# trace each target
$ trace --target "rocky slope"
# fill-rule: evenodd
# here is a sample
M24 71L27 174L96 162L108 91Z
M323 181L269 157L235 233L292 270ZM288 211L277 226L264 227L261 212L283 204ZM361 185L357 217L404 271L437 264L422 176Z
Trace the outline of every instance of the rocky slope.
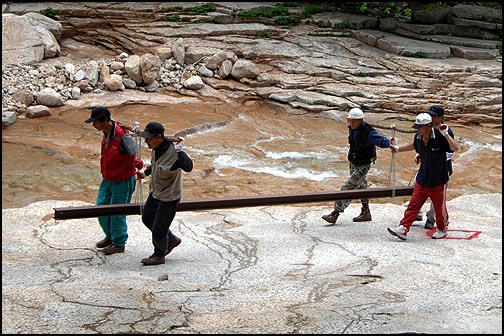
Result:
M259 18L245 19L235 13L274 6L276 3L218 3L214 13L195 14L190 11L191 3L11 3L2 7L4 13L19 15L28 12L46 13L49 8L58 14L55 18L62 26L59 55L36 64L22 66L14 65L3 67L2 107L5 127L5 113L11 111L11 122L17 116L26 115L26 106L37 105L37 96L43 88L54 88L63 102L68 99L79 99L79 94L72 95L72 89L80 86L83 94L111 88L104 83L104 71L111 75L120 75L116 87L128 90L156 91L172 94L199 95L204 85L236 101L261 98L287 105L298 113L313 113L343 111L358 105L366 111L416 114L434 103L442 103L447 111L447 120L468 125L480 124L501 127L502 109L502 82L501 55L488 59L469 59L473 48L462 45L477 41L471 37L461 37L448 43L433 42L432 33L418 34L421 23L412 27L396 22L394 29L388 19L370 23L370 16L335 13L318 13L292 26L277 26L272 19ZM123 69L113 69L113 62L118 60L121 53L143 57L152 54L160 57L159 78L164 70L165 79L160 78L153 89L140 81L140 85L128 85L129 74ZM222 76L223 58L212 70L207 61L223 52L234 67L237 60L245 60L258 67L253 77ZM94 84L84 86L73 76L90 65L91 60L100 76ZM201 86L188 88L180 84L192 76L202 78ZM169 15L178 15L181 22L170 22L165 18ZM452 21L463 19L452 9L450 13ZM340 29L342 21L348 26L362 29ZM406 57L420 53L430 58ZM479 52L491 50L480 45ZM177 57L177 47L184 58ZM476 32L482 34L483 29L475 28Z

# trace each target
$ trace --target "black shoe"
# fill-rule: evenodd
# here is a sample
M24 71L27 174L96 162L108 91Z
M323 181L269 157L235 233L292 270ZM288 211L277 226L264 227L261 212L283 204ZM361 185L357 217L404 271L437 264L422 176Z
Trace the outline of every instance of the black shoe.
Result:
M424 229L432 229L434 227L435 223L436 222L433 222L429 219L427 219L424 226Z
M112 240L111 242L110 238L105 237L105 238L96 243L96 247L99 248L104 248L112 244Z
M157 256L153 254L153 255L150 256L141 260L142 263L146 266L150 265L154 265L165 264L165 257L163 256Z
M108 255L118 253L124 253L125 249L125 246L119 247L112 244L111 244L104 248L103 248L102 252Z
M174 239L169 242L167 250L165 254L165 256L169 254L173 249L179 245L180 245L181 241L181 238L177 237L174 238Z

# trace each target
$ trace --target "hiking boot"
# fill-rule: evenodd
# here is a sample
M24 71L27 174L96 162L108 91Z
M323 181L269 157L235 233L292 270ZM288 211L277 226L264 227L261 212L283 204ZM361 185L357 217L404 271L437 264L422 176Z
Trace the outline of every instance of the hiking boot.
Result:
M124 253L125 249L125 246L119 247L112 244L111 244L106 247L101 251L107 255L118 253Z
M433 234L431 238L434 239L439 239L443 238L447 236L447 233L440 230L438 228L434 234Z
M353 222L364 222L371 221L372 219L369 208L361 208L361 212L359 216L353 218Z
M176 247L181 243L181 238L175 236L175 238L169 242L167 250L165 254L165 256L167 255Z
M96 247L99 248L104 248L112 244L112 240L111 242L110 238L105 237L105 238L96 243Z
M393 235L397 237L402 240L407 240L407 230L405 226L400 225L396 228L387 228L388 232Z
M436 222L431 221L428 217L425 223L424 228L425 229L432 229L434 227L435 223Z
M325 215L323 215L322 218L323 219L327 222L331 224L335 224L339 216L339 212L338 212L335 210L330 213L331 214Z
M140 261L146 266L153 265L165 264L165 257L163 256L157 256L153 254L152 255L146 258L144 258Z

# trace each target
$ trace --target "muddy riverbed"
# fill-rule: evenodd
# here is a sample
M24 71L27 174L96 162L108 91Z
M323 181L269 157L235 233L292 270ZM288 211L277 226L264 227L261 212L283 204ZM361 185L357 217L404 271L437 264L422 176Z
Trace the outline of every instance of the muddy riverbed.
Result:
M306 193L339 190L348 175L347 149L347 130L344 120L345 113L321 114L293 114L276 105L261 101L250 101L239 106L210 101L196 104L126 104L111 108L113 118L132 126L137 122L143 128L148 121L160 121L166 126L167 134L183 134L186 139L186 151L194 160L194 171L184 175L184 199L195 199ZM2 132L2 208L21 207L39 200L78 200L94 203L101 177L99 171L99 145L102 134L83 121L89 116L90 108L77 109L68 106L55 109L51 117L20 120ZM502 192L502 130L498 128L474 127L452 124L451 126L462 146L454 159L454 174L449 186L448 199L467 194ZM395 175L391 175L391 155L389 149L378 149L378 160L371 170L368 179L370 187L387 187L390 179L398 186L408 186L414 175L414 151L395 155ZM398 129L411 129L411 117L367 113L366 120L381 127L377 130L388 137L393 133L389 127L394 123ZM134 201L147 198L148 186L145 181L134 195ZM396 132L400 144L411 140L413 134ZM402 203L409 198L397 197L393 199L375 199L375 203L389 202ZM142 158L148 162L150 158L150 150L143 144Z

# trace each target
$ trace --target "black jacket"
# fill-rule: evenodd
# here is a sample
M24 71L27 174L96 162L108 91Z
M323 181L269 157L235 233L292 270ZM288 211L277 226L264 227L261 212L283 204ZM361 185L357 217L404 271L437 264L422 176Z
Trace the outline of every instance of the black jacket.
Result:
M350 145L350 149L348 153L348 160L354 164L360 165L373 163L376 159L376 146L370 143L368 139L370 131L375 130L367 123L363 122L359 127L355 129L349 128L349 135L348 140Z

